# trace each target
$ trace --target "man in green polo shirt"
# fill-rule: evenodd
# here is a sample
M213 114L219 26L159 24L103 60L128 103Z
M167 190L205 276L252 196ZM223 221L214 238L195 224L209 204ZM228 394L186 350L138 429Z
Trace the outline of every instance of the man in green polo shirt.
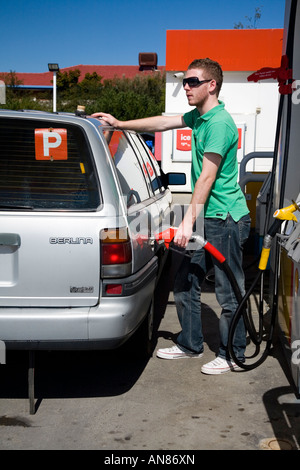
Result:
M230 212L234 220L237 221L248 212L244 196L237 182L238 170L236 154L237 150L238 134L236 126L233 120L226 110L223 102L219 101L219 104L203 115L201 116L196 108L189 113L186 113L183 118L187 126L193 128L193 138L197 144L192 146L192 165L191 174L192 192L202 171L204 153L213 153L225 157L220 170L211 189L210 195L205 204L205 217L215 217L226 218L228 210Z
M198 59L190 64L183 80L183 85L189 105L194 107L193 111L177 116L158 116L129 121L120 121L107 113L97 113L92 116L102 119L117 128L131 129L140 132L166 131L170 129L188 127L192 128L192 164L191 168L192 198L184 217L178 228L174 241L178 247L186 248L195 228L196 222L200 215L204 217L204 238L224 255L236 279L242 293L244 293L244 273L242 267L242 247L249 235L250 227L249 211L243 194L237 181L238 171L237 156L238 132L233 120L224 107L223 103L218 98L223 79L222 69L218 63L209 59ZM237 367L230 358L228 350L228 337L231 320L238 306L236 298L227 276L214 259L202 248L194 251L192 257L184 257L176 278L174 288L174 295L179 319L182 329L174 346L157 350L157 356L164 359L173 359L202 357L204 340L202 330L201 307L201 285L213 263L215 271L215 288L217 299L222 308L219 324L220 346L217 358L202 366L201 371L207 374L219 374L232 370ZM233 346L236 357L243 362L246 344L246 335L242 321L236 329Z

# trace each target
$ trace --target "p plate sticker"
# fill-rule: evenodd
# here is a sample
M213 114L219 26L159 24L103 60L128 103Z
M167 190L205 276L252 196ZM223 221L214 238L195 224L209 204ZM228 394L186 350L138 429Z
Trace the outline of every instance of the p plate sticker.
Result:
M60 128L42 128L40 129L35 129L35 156L36 160L68 160L67 141L67 130Z

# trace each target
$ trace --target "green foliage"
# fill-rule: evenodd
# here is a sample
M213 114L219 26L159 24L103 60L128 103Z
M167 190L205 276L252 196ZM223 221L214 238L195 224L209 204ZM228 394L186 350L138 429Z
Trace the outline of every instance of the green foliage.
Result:
M34 110L48 111L52 111L52 101L42 102L38 101L33 97L29 95L25 97L23 94L18 96L12 94L11 90L8 89L6 99L6 104L0 105L0 109L4 109L19 110L23 109Z
M86 74L83 80L79 82L80 70L74 70L57 74L57 111L74 112L78 105L85 106L87 115L99 111L111 113L119 119L126 120L162 114L165 108L165 74L158 72L145 75L141 74L132 79L117 77L105 80L95 72L91 74ZM52 89L41 92L25 90L19 87L13 75L14 86L7 87L7 104L0 106L10 109L30 109L52 111Z
M19 80L15 71L10 70L10 72L6 74L0 75L0 79L3 80L6 85L12 88L15 88L23 84L22 80Z
M80 70L76 69L68 72L58 72L57 75L57 91L63 96L66 94L75 87L77 86L79 80L80 74Z
M164 110L165 104L165 76L158 73L154 75L137 76L133 79L121 78L115 78L111 80L104 80L103 87L94 98L92 102L86 103L90 113L101 110L101 111L110 113L122 120L134 119L144 117L161 114Z
M48 111L52 107L52 103L49 103L49 100L41 101L37 98L40 93L37 92L35 97L32 91L21 88L21 85L23 85L23 81L18 79L18 77L15 71L10 71L9 73L0 75L0 79L3 80L6 86L6 104L1 104L0 107L1 108L16 110L23 109L46 110ZM42 98L45 98L44 93L42 93Z

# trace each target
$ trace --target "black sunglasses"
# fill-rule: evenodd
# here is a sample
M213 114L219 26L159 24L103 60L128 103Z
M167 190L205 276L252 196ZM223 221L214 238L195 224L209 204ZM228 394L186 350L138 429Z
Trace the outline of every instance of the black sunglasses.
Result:
M184 78L183 81L183 86L184 88L187 83L190 88L198 87L204 83L211 81L213 79L202 80L200 81L198 77L190 77L188 78Z

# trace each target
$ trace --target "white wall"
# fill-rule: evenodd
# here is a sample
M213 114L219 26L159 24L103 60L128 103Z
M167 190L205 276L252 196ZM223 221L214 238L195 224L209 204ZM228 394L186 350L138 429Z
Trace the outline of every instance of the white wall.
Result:
M238 157L239 163L245 154L255 151L273 151L274 146L279 98L278 83L274 80L267 80L256 83L248 82L247 78L252 72L224 72L223 84L219 99L225 102L225 107L232 116L238 126L240 125L245 131L243 138L243 147L239 152ZM182 83L182 78L175 78L173 72L167 72L166 79L166 97L165 114L181 114L193 109L188 105ZM168 131L162 135L162 166L164 171L185 171L189 181L190 167L190 156L185 151L182 159L189 162L173 162L174 142L174 131ZM264 160L257 159L249 162L247 166L247 171L268 171L271 167L271 159ZM184 190L190 191L190 182ZM174 191L183 190L173 187Z

